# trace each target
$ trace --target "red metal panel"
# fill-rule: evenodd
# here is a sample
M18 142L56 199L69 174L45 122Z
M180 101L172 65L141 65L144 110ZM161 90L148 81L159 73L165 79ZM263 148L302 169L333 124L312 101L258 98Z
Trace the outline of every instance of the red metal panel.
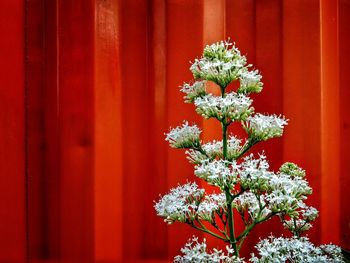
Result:
M95 199L94 204L95 222L94 226L95 238L95 260L99 262L122 262L122 258L123 238L122 234L123 210L123 198L122 191L123 173L122 169L123 165L122 144L122 98L121 100L122 89L120 81L120 71L119 20L119 1L115 0L110 0L106 1L100 0L95 3L96 13L95 54L95 80L94 84L95 106L94 122L95 124L94 185Z
M143 222L143 217L152 212L151 205L144 202L150 187L149 175L153 172L151 160L153 156L152 132L150 124L152 120L152 100L153 94L148 84L149 56L148 47L149 21L149 4L145 1L127 1L121 1L121 22L120 26L121 40L121 84L123 88L122 96L123 106L122 112L123 158L123 204L124 208L123 215L123 248L124 260L139 259L144 258L147 252L147 240L144 235L145 231L149 226Z
M59 118L59 104L58 59L58 54L57 31L58 27L57 20L57 5L56 1L44 1L45 5L45 25L43 38L44 44L45 63L43 79L44 78L43 102L44 104L44 136L45 146L44 169L45 183L43 191L46 199L45 215L47 228L42 230L46 236L43 245L47 250L47 254L45 258L50 258L55 259L59 258L60 252L60 236L61 232L60 221L60 161Z
M27 163L28 181L27 188L28 208L27 212L28 236L28 259L51 258L57 258L59 253L59 209L58 188L59 182L57 169L58 165L57 116L57 83L56 42L56 6L54 2L46 3L41 0L26 1L26 21L27 25L26 36L26 67L27 119Z
M244 1L236 0L232 1L228 0L226 2L226 36L230 38L237 46L243 54L247 56L248 62L255 65L255 37L256 33L255 30L256 26L255 7L255 0L249 0Z
M338 1L320 0L320 38L321 44L320 48L321 80L321 106L320 110L321 116L321 207L321 238L323 243L330 242L339 243L340 239L340 230L339 226L340 220L340 133L339 90L339 61L338 8Z
M193 61L193 59L201 55L203 42L202 40L203 16L203 2L192 0L176 0L171 1L167 1L167 55L167 92L168 125L174 127L181 124L182 120L186 119L191 123L195 122L200 125L201 119L195 112L193 105L183 104L183 96L179 90L178 86L183 84L184 81L189 81L193 79L191 72L189 70L189 61ZM185 183L187 178L194 180L193 170L193 166L188 163L184 155L184 151L176 149L168 149L168 168L167 172L168 182L168 188L176 186L179 183ZM181 224L175 224L168 227L169 236L168 239L168 246L170 258L175 255L179 254L179 250L193 233L200 236L201 234L193 230L188 226Z
M156 214L153 207L154 201L159 198L159 194L165 191L167 182L166 170L167 168L167 144L164 140L164 133L167 129L167 102L166 69L166 57L167 53L166 44L167 39L166 28L166 4L164 0L152 0L150 6L149 12L148 53L148 65L149 69L148 74L148 87L151 94L152 112L151 110L152 118L149 124L151 128L150 137L151 143L150 152L152 155L149 160L151 164L151 170L147 176L149 185L148 189L143 197L145 210L144 221L144 237L148 245L144 252L144 259L167 259L167 241L167 227Z
M15 1L1 1L0 6L0 34L2 38L0 42L0 50L1 54L0 67L1 76L0 79L0 121L1 125L0 132L1 147L0 158L0 262L20 262L24 260L26 253L26 229L25 212L26 208L25 193L25 114L24 110L25 102L25 93L24 87L25 83L24 60L24 1L17 0Z
M60 155L59 159L60 185L60 257L64 260L75 260L90 262L94 261L94 189L93 185L94 159L94 78L93 74L94 48L94 1L76 0L78 1L58 0L58 75L59 109L59 131Z
M284 161L291 161L296 163L305 169L307 173L307 178L315 192L309 198L308 204L312 205L320 209L320 177L321 172L320 137L320 96L321 92L320 85L320 61L319 54L320 50L319 11L319 5L318 1L301 1L288 1L283 3L283 108L283 112L290 120L288 127L286 129L283 142L283 155ZM314 226L309 232L309 236L316 242L320 242L320 234L321 220L317 220L314 224Z
M349 192L350 178L349 174L350 168L350 111L350 76L349 72L350 64L350 1L341 0L339 3L339 51L340 63L339 67L340 73L340 136L340 193L340 244L347 249L350 250L350 211Z
M40 258L47 253L46 245L49 245L46 239L47 227L46 213L47 203L47 199L45 193L45 174L43 170L44 164L46 146L44 139L44 115L43 117L44 107L43 99L44 91L43 83L44 67L44 44L43 37L45 8L42 0L35 0L26 2L26 22L27 26L26 39L26 95L27 105L26 109L27 127L27 173L28 177L27 190L27 203L28 207L27 211L28 235L28 259Z

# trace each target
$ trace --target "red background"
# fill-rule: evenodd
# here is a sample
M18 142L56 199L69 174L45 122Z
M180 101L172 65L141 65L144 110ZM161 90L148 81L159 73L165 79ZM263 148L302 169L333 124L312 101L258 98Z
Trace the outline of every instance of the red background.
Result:
M189 177L193 179L193 169L186 161L183 152L167 148L163 134L170 125L176 126L184 119L195 121L203 126L205 140L218 135L213 122L204 122L196 115L192 106L183 104L178 86L191 79L189 61L200 55L203 46L208 43L230 37L254 65L261 70L265 84L263 92L255 97L256 111L284 114L291 120L283 138L263 143L256 150L264 149L274 169L285 161L295 161L307 170L309 180L314 190L309 202L320 210L321 215L309 235L314 242L333 242L350 249L350 204L349 199L350 171L350 0L243 0L149 0L2 0L0 4L0 146L0 262L22 262L26 260L61 260L65 262L145 262L166 261L172 258L194 231L185 226L175 224L168 227L155 214L152 201L173 186ZM272 221L252 232L250 239L244 249L248 251L261 235L280 232Z

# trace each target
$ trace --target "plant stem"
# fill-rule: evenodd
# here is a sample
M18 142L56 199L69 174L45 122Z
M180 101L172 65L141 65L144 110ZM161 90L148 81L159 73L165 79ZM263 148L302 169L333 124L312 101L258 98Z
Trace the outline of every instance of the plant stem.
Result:
M189 223L189 225L196 229L209 234L226 242L227 241L228 241L227 239L209 230L199 221L198 222L200 223L201 227L196 226L194 223Z
M235 238L234 229L234 216L233 212L232 207L233 196L231 195L230 190L227 186L225 189L226 200L228 212L228 219L230 235L230 242L236 256L239 257L239 252L237 249L237 243ZM227 158L227 127L226 120L223 120L222 125L223 148L223 159L226 160Z
M223 144L223 159L226 160L227 158L227 126L224 120L222 123L222 128Z
M256 225L266 221L276 214L278 213L274 212L264 218L256 220L253 221L252 224L251 224L245 228L245 230L238 236L236 240L240 242L239 246L238 248L240 249L245 239L252 230ZM260 209L259 216L262 211Z
M232 197L230 193L229 194L229 189L226 189L225 194L226 192L226 197L228 213L228 217L230 236L230 242L236 256L239 257L239 252L237 248L237 243L234 232L234 216L232 208Z
M235 160L237 160L241 157L248 151L249 151L249 150L255 143L248 139L248 140L244 146L243 147L240 153L236 156L235 155Z

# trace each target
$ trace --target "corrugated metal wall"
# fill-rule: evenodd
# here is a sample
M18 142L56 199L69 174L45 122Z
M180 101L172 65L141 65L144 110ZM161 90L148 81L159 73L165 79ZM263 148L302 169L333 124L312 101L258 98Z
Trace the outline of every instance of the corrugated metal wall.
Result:
M309 235L316 243L332 241L350 249L350 204L349 199L350 171L350 73L350 2L346 0L297 0L293 1L261 0L170 0L166 1L118 0L59 0L55 1L35 0L8 0L0 2L0 70L1 144L0 161L0 262L21 262L25 259L40 260L65 260L73 262L138 262L173 259L183 244L195 231L179 224L167 227L153 210L153 200L173 186L194 178L192 168L180 150L169 149L162 134L171 126L176 126L184 119L201 124L204 129L204 139L219 137L219 131L213 122L202 120L194 111L193 106L183 104L178 86L191 79L188 62L199 56L205 44L230 37L263 75L264 91L254 97L256 111L284 114L291 120L283 138L262 143L256 147L256 152L264 149L274 169L285 161L295 161L305 168L314 191L309 202L318 208L322 214ZM244 251L248 252L261 235L280 232L281 228L272 221L253 231ZM211 244L216 246L217 242L208 237Z

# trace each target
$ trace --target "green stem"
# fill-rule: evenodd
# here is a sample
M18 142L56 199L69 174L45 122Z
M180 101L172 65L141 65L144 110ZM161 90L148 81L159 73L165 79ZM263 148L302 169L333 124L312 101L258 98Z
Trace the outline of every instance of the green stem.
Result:
M229 236L227 234L225 226L225 222L223 221L222 216L217 213L217 214L221 220L224 226L224 229L223 230L221 229L220 228L217 224L215 220L212 221L214 222L211 222L211 225L216 228L219 232L225 236L227 240L230 240Z
M226 197L228 212L228 219L230 235L230 242L236 256L239 257L239 251L237 248L237 241L235 237L234 230L234 216L232 206L232 197L230 193L229 194L229 189L226 189L225 194L226 192Z
M224 120L222 124L222 128L223 144L223 159L226 160L227 158L227 126Z
M237 160L245 154L252 146L256 144L257 143L253 142L249 139L248 140L244 146L243 147L240 153L236 156L235 155L235 160Z
M236 256L239 257L239 252L237 249L237 244L234 232L234 216L232 206L233 197L230 192L230 189L227 187L225 187L225 191L227 207L228 211L228 217L229 229L230 233L229 234L230 238L230 242ZM223 148L223 159L226 160L227 158L227 127L228 127L225 120L223 120L222 125Z
M251 224L247 227L245 229L237 238L237 242L240 241L240 243L239 248L240 248L243 242L246 237L252 230L256 225L266 221L278 213L274 212L264 218L258 220L254 220L252 224ZM260 214L261 210L259 213Z
M194 223L189 223L189 225L196 229L209 234L226 242L228 241L227 239L209 230L199 221L198 221L201 226L201 227L196 226Z

